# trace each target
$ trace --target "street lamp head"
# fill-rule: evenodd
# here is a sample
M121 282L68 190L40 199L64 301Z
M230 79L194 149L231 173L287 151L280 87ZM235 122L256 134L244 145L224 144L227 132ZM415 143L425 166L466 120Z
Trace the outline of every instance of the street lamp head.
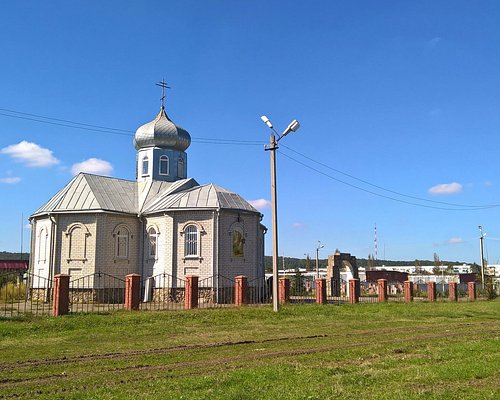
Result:
M267 117L268 116L263 115L262 117L261 115L261 120L271 129L273 129L273 126L271 122Z
M282 137L286 136L287 134L291 132L295 132L300 128L300 124L297 120L293 120L288 126L284 132L283 131Z

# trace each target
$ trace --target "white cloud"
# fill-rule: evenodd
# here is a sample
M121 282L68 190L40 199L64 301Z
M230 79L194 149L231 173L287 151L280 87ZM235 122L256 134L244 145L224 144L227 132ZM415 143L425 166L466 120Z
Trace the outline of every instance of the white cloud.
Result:
M294 222L296 223L292 223L291 226L294 229L301 229L305 227L305 224L298 222Z
M460 237L453 237L448 240L448 244L460 244L466 242Z
M29 167L48 167L59 163L58 159L54 157L51 150L42 147L35 143L25 141L21 141L20 143L8 146L0 150L0 153L9 155L17 161L23 163Z
M493 182L491 181L485 181L484 184L485 187L491 187L493 186Z
M450 183L440 184L439 184L432 187L428 189L428 193L435 195L448 195L455 194L461 192L463 188L462 184L455 182Z
M441 37L434 37L427 42L427 46L430 48L436 48L441 41L442 40Z
M3 178L0 178L0 183L11 184L15 184L21 181L21 178L19 177L7 177Z
M250 200L249 203L254 207L257 209L266 209L271 208L271 203L269 200L263 199L258 199L254 200Z
M110 176L113 171L113 167L108 161L102 160L95 158L90 158L90 159L83 161L79 163L75 163L71 168L71 172L75 175L81 172L83 172L100 175L105 175Z

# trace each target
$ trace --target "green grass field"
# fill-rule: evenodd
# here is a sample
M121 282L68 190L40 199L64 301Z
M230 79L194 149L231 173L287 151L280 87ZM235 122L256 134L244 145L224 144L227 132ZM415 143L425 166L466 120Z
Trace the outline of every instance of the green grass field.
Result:
M163 312L118 312L107 315L74 315L56 318L0 320L0 398L73 399L417 399L425 398L462 399L500 399L500 301L472 303L365 304L334 306L287 306L278 314L273 313L270 307Z

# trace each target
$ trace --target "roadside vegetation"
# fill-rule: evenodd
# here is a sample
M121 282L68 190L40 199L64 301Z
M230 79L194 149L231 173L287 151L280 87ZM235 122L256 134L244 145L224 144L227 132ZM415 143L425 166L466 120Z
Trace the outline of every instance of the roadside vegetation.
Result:
M500 301L479 301L471 303L364 304L335 306L302 305L285 307L276 315L269 306L170 312L116 312L108 315L86 314L51 318L47 317L0 320L0 398L73 399L325 399L400 399L442 398L465 399L500 399Z

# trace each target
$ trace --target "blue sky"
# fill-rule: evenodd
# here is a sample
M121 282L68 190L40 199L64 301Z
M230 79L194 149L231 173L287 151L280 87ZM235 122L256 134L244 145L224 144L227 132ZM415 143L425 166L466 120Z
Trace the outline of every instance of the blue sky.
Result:
M323 257L337 249L364 258L374 252L374 224L378 235L378 259L431 259L436 252L441 259L479 262L479 224L487 231L486 254L491 264L500 260L500 182L498 178L500 145L500 3L493 1L181 1L120 1L1 2L0 12L0 203L3 213L0 236L0 250L17 251L20 247L21 216L27 217L68 182L79 168L127 179L135 179L135 153L131 133L154 117L159 107L160 90L154 83L164 78L173 88L167 92L166 110L173 121L190 131L193 141L188 151L188 175L201 183L213 182L236 192L263 208L264 223L270 227L269 153L263 150L270 133L259 117L265 113L280 132L294 119L300 120L301 130L284 138L278 154L278 182L280 254L297 257L314 253L318 239L326 245L319 253ZM118 135L52 124L63 123L28 114L123 130ZM267 233L267 254L271 254L271 232ZM28 230L24 231L24 248L29 247Z

